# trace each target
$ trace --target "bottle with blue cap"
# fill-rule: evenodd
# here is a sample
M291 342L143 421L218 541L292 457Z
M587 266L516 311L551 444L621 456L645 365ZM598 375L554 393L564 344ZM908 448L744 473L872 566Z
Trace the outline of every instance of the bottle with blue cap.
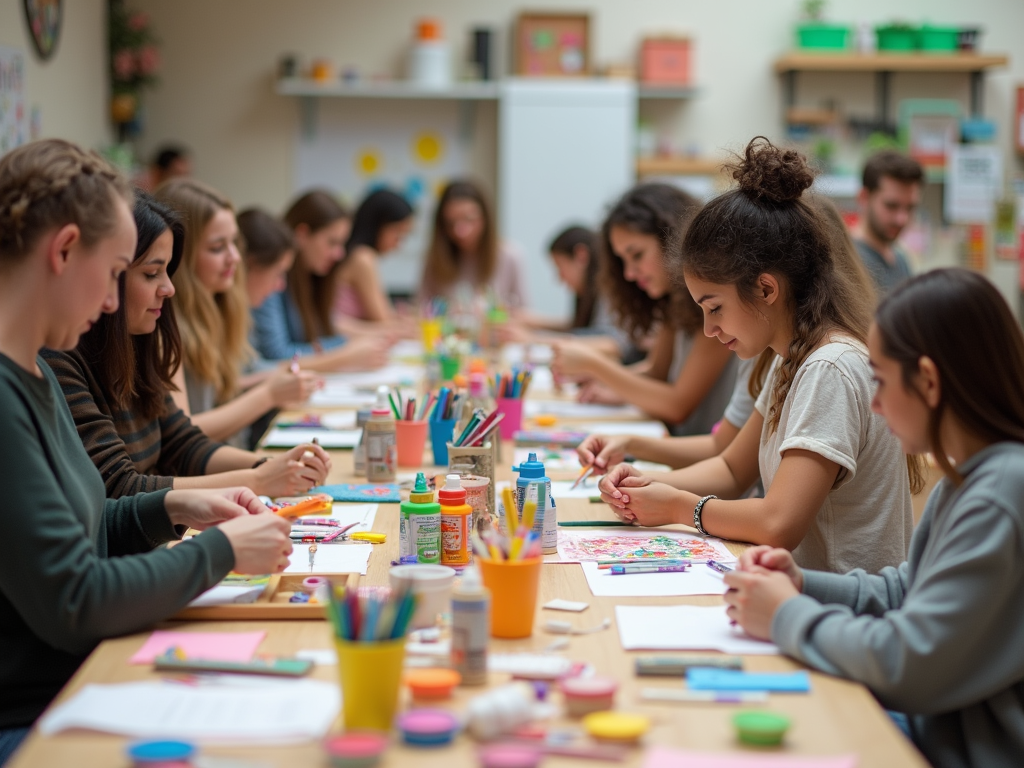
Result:
M557 552L557 513L555 501L551 494L551 480L547 477L544 464L537 459L536 453L530 452L527 461L511 468L520 475L516 480L515 499L518 516L521 520L525 501L536 501L537 507L532 530L540 538L543 554Z

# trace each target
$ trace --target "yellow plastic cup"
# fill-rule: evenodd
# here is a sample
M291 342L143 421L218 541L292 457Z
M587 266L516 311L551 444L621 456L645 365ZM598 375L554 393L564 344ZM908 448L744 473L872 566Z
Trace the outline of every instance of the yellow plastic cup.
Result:
M429 355L434 351L435 347L442 337L442 320L438 318L420 320L420 325L424 350L425 354Z
M399 639L379 642L357 642L335 638L342 695L343 713L345 728L390 731L397 709L405 652L405 637Z
M491 591L491 636L496 638L515 639L528 637L532 634L538 595L542 558L506 561L496 561L477 558L484 585Z

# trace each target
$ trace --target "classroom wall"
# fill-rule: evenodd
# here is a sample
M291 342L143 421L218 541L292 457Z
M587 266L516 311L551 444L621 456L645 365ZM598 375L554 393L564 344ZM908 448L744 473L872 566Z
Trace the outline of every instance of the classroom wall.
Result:
M291 193L293 143L299 124L297 99L274 95L271 78L280 54L327 55L339 65L355 65L362 73L399 75L415 18L428 13L442 19L449 39L462 45L472 24L486 23L507 31L519 9L586 9L592 13L592 55L597 65L634 60L639 37L648 33L683 31L696 35L696 78L703 92L691 103L656 106L654 117L669 124L678 144L711 154L723 147L736 148L755 134L781 135L782 85L770 69L774 57L792 46L791 28L799 13L799 0L724 0L710 4L701 0L552 0L513 1L436 0L429 4L400 0L371 3L359 0L180 0L133 0L132 5L152 14L166 64L163 85L149 97L149 127L140 145L146 152L167 138L182 140L195 150L196 172L243 204L260 203L279 210ZM986 112L998 120L1007 146L1013 84L1024 82L1024 2L995 0L901 0L897 12L889 0L831 0L829 15L838 21L882 21L894 18L927 19L934 23L977 23L984 29L982 48L1012 54L1011 69L994 72L986 78ZM897 76L893 89L894 102L911 87L926 96L967 97L967 78ZM872 77L844 75L833 80L869 113L873 103ZM493 146L481 127L476 145L483 175L493 182ZM809 75L802 79L801 94L812 101L823 76Z
M39 138L59 137L71 140L91 149L99 149L109 144L113 137L108 117L107 38L107 5L105 0L71 0L64 3L65 20L57 50L50 60L42 62L36 54L24 20L23 0L0 0L0 45L19 47L26 53L26 92L28 109L39 108Z

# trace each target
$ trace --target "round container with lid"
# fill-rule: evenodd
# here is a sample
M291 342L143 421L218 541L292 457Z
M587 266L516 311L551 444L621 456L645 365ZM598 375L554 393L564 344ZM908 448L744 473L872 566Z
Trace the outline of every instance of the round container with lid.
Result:
M791 724L791 720L784 715L775 712L749 710L736 713L733 717L733 723L737 730L738 739L743 743L760 746L776 746L781 744L785 734Z
M197 746L189 742L174 740L151 740L147 741L139 741L129 744L126 751L135 766L188 764L198 751Z
M634 744L650 729L650 719L641 715L605 711L591 713L583 718L583 725L588 734L596 740L626 744Z
M378 763L381 756L389 744L385 735L376 732L364 731L351 731L344 734L327 738L324 742L324 748L328 755L331 765L337 768L371 768Z
M404 681L415 700L437 700L450 698L453 690L461 681L461 676L456 670L441 668L412 669L406 673Z
M398 717L397 726L402 734L405 743L415 746L438 746L450 743L454 738L459 729L459 723L454 715L444 710L424 709L414 709Z
M619 684L613 680L605 678L584 678L574 677L565 679L560 684L565 701L566 713L571 717L582 717L591 713L604 711L612 709L614 705L614 697Z
M540 763L543 753L539 750L527 745L518 745L509 744L488 746L480 750L479 755L482 768L536 768Z

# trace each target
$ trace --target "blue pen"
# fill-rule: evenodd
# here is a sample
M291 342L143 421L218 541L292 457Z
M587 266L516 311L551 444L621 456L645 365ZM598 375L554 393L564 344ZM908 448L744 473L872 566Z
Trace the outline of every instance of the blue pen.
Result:
M706 565L717 572L723 574L730 572L734 570L732 567L722 564L714 560L706 560Z
M689 570L689 564L660 565L641 563L634 564L612 565L610 571L612 575L644 574L655 573L674 573L685 572Z

